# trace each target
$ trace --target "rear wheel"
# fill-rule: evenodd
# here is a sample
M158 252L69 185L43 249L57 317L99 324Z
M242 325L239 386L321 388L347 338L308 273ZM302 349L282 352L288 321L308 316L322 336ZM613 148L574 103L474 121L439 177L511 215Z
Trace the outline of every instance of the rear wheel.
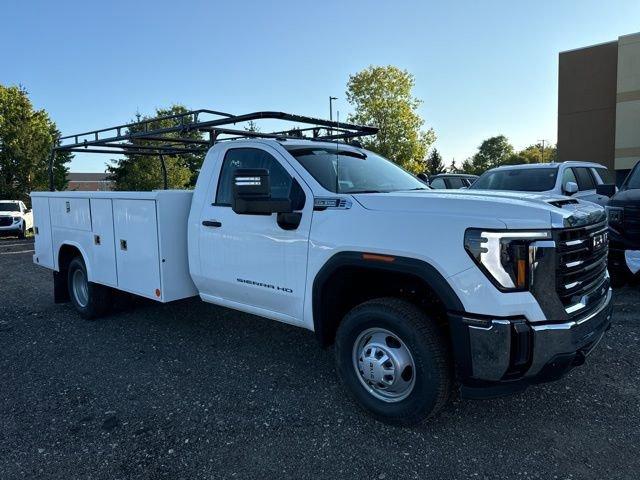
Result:
M102 285L97 284L88 281L86 267L81 257L76 257L70 262L68 270L68 288L70 297L74 306L83 318L88 319L94 319L99 317L106 313L109 309L111 298L111 292L109 288Z
M425 313L411 303L396 298L382 298L369 301L356 307L346 315L338 330L336 338L336 360L339 377L359 404L380 420L391 424L408 425L419 423L438 412L445 404L451 392L453 375L446 340L433 320Z

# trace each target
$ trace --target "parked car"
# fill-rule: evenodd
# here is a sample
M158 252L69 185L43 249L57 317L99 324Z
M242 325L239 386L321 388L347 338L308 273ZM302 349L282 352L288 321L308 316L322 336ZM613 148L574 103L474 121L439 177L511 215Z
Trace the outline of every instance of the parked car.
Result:
M473 190L502 190L545 193L550 194L571 196L575 198L592 202L602 205L606 205L610 198L603 193L610 192L609 187L600 187L604 185L616 185L612 174L603 166L596 163L568 161L559 163L527 164L503 166L488 170L469 188Z
M611 199L606 208L608 213L610 246L609 263L609 270L612 278L612 282L616 285L622 285L633 278L638 279L640 275L640 162L631 171L618 191Z
M407 425L422 421L445 405L455 384L466 398L487 398L523 390L530 384L557 379L582 362L597 344L611 323L611 293L607 271L606 216L603 207L581 200L558 202L555 196L509 192L435 191L383 157L354 145L325 140L317 132L318 119L274 112L260 112L199 123L188 116L191 131L218 129L229 135L235 122L264 118L291 118L298 124L306 121L314 127L314 140L279 133L237 132L241 138L202 146L208 149L194 191L110 192L32 192L36 223L34 263L53 270L55 302L70 301L83 318L96 318L108 311L114 289L165 302L197 296L206 301L312 330L323 348L334 344L338 376L359 404L384 422ZM141 132L153 138L184 128L181 117L176 128L115 128L67 138L58 149L74 149L99 144L102 131L110 143L131 138L120 130ZM324 122L344 135L370 133L373 128ZM585 249L575 242L593 241L593 248Z
M18 200L0 200L0 235L16 235L20 238L25 238L27 232L33 228L33 215L31 210L27 208L23 202Z
M456 189L467 188L478 179L479 176L467 174L458 174L447 173L443 174L439 174L429 177L429 185L435 189Z

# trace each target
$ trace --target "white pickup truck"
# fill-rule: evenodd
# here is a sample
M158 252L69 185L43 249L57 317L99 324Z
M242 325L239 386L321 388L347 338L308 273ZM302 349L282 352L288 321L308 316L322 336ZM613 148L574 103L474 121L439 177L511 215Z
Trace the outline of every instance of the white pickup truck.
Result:
M262 138L253 137L213 143L206 155L194 191L110 192L32 192L36 236L34 262L54 271L55 301L71 301L83 317L94 318L107 312L113 290L121 290L162 302L191 297L312 330L323 347L334 345L338 375L358 403L382 421L403 425L419 422L443 407L456 384L467 398L485 398L523 390L529 384L556 379L583 361L610 326L611 314L605 213L600 206L563 197L492 191L435 191L381 156L350 144L290 137Z

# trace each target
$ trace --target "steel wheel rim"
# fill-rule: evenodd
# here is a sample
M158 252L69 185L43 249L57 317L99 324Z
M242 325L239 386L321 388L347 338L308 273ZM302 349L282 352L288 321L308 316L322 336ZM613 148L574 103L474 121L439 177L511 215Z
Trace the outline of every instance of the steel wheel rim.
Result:
M352 358L353 367L360 382L369 393L376 398L388 403L394 403L406 399L411 393L415 385L416 368L412 355L409 349L399 336L388 330L381 328L370 328L360 333L354 343Z
M81 269L76 269L73 274L72 279L72 284L74 296L78 304L82 307L86 307L88 304L88 300L89 296L88 291L88 285L86 275Z

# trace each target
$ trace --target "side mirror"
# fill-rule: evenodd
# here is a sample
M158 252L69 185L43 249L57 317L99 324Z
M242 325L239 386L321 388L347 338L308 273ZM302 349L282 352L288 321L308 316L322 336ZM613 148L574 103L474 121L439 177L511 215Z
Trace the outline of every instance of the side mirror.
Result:
M232 209L236 214L244 214L269 215L273 213L287 213L292 212L292 202L289 198L271 199L270 189L269 172L267 169L235 169L233 176L233 194Z
M616 191L616 186L613 184L601 184L596 186L596 192L598 195L602 195L607 197L611 197L615 195Z
M563 188L564 192L568 195L572 195L578 191L578 187L577 183L569 181L568 183L567 181Z

